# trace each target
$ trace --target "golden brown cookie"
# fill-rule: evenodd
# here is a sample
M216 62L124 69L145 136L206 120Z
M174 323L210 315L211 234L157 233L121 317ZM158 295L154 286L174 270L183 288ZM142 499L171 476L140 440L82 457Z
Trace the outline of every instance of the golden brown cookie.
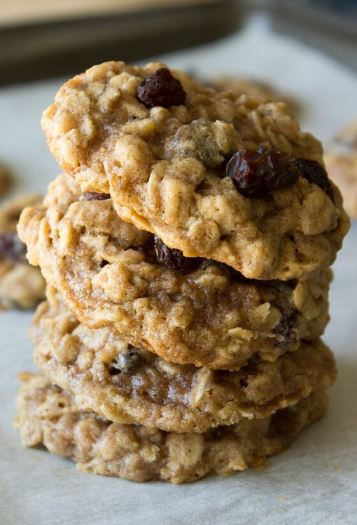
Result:
M340 189L343 196L346 209L352 218L357 218L357 120L355 120L340 132L335 138L325 156L325 160L328 171L331 178Z
M268 360L274 360L287 351L297 349L301 340L312 340L321 335L328 320L328 290L331 272L325 269L307 281L273 282L250 281L225 265L210 260L186 258L176 250L170 250L158 239L124 222L117 217L111 199L98 200L98 195L82 195L70 177L62 175L51 185L43 207L27 209L22 215L19 227L20 236L27 245L30 263L40 266L47 281L61 291L70 307L82 323L91 327L108 327L131 344L156 353L166 360L183 364L188 363L211 368L238 369L254 354Z
M286 449L296 435L305 427L324 415L327 405L327 399L324 391L315 392L295 406L280 410L272 416L263 419L245 420L233 426L219 427L202 434L188 433L184 434L170 433L137 425L123 425L106 420L91 412L84 412L77 407L72 396L56 386L52 386L43 376L23 373L22 386L17 399L17 414L15 424L19 431L24 445L30 447L43 445L52 453L71 458L82 471L128 479L134 481L162 480L177 483L194 481L210 473L226 475L264 464L266 458Z
M296 352L286 353L273 363L257 359L253 359L237 372L211 370L206 367L198 368L192 365L176 365L168 363L153 354L127 344L107 328L91 329L84 327L63 305L58 295L52 290L48 291L48 301L38 307L31 332L35 348L35 363L53 383L73 393L79 408L92 411L112 421L123 423L136 423L176 432L204 432L211 427L234 424L244 418L265 418L277 410L295 404L314 390L326 389L335 379L335 366L332 354L322 342L303 343Z
M186 257L202 257L225 263L249 278L286 280L308 275L332 263L348 228L348 220L343 210L339 192L329 180L323 165L321 144L311 135L302 132L283 104L237 98L233 93L220 92L202 85L185 74L175 70L171 72L161 64L150 64L143 68L128 66L121 62L109 62L94 67L68 81L58 92L54 103L45 111L42 122L51 151L65 171L71 173L86 191L110 193L119 217L139 228L155 234L170 248L180 249Z
M0 309L15 308L27 309L34 308L40 301L44 299L45 291L45 284L39 269L29 265L26 258L26 247L19 239L16 232L16 226L23 207L37 205L41 202L41 196L34 194L28 194L26 195L20 195L8 201L0 207Z
M293 97L281 92L267 82L253 79L232 77L230 76L221 76L209 79L209 84L214 88L220 91L231 91L238 97L244 97L261 101L262 103L277 102L283 102L291 115L296 117L299 112L299 102Z

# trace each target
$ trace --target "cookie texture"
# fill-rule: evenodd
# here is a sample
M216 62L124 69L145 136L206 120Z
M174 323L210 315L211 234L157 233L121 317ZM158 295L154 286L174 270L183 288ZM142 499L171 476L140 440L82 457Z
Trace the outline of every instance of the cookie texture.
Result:
M357 218L357 119L346 127L336 136L329 149L325 157L325 162L331 178L339 187L343 196L346 209L352 218Z
M16 232L16 227L20 214L24 207L39 204L41 201L41 196L33 194L20 195L3 204L0 208L0 309L8 309L12 308L29 309L33 308L45 297L45 284L39 269L29 265L26 258L26 247L19 239Z
M197 480L210 473L226 475L252 467L259 467L263 465L267 457L285 450L300 431L323 415L327 406L326 394L322 391L315 392L295 406L280 410L268 418L257 420L245 420L233 426L219 427L202 434L189 433L185 434L170 433L137 425L124 425L110 422L92 413L80 410L71 395L51 384L43 376L23 373L22 378L22 387L17 399L17 412L15 425L19 429L22 441L28 447L43 445L52 453L71 458L81 471L124 478L134 481L162 480L174 483L182 483Z
M293 97L281 92L268 83L253 79L232 77L230 76L223 76L214 78L208 80L208 83L215 89L223 92L228 91L233 92L236 97L245 97L248 99L254 99L263 103L276 102L283 102L291 115L296 117L299 112L299 102Z
M39 306L32 326L31 335L35 349L34 357L36 365L57 385L73 393L80 409L93 411L110 420L122 423L136 423L176 432L203 432L212 427L236 423L243 418L266 417L281 408L295 404L314 390L327 388L335 379L335 366L331 351L320 342L303 343L296 352L287 353L273 363L256 359L252 360L237 372L222 371L188 365L171 364L150 353L127 344L108 329L90 329L85 327L66 309L54 289L48 291L48 301Z
M305 276L331 264L349 226L338 189L326 179L329 191L325 191L314 177L308 177L298 161L311 162L323 170L322 147L312 135L302 132L283 104L236 97L234 93L220 92L202 85L185 74L175 70L169 73L171 80L162 81L162 69L169 71L161 64L150 64L143 68L128 66L121 62L109 62L92 68L66 83L58 92L54 103L44 113L42 122L51 151L65 171L73 175L85 191L110 193L119 216L139 228L155 234L170 248L180 249L186 257L203 257L225 263L249 278L285 280ZM257 198L247 197L238 191L234 180L226 174L226 162L237 152L246 151L253 153L261 148L287 156L297 172L296 181L289 188L277 189ZM285 179L273 167L267 171L275 178ZM174 86L177 80L185 94L175 92ZM262 170L258 169L258 176L267 176ZM252 172L247 168L247 181Z
M110 198L99 200L97 195L84 196L69 176L62 175L51 184L43 207L28 208L22 215L19 227L20 238L27 244L29 261L33 264L39 265L47 281L61 291L70 307L82 323L91 327L108 327L131 344L155 353L172 362L225 369L239 369L254 355L272 361L287 351L294 351L302 340L312 340L321 335L328 320L328 291L331 274L330 270L323 270L308 280L285 282L262 282L248 280L230 268L211 260L184 258L180 252L170 250L151 235L125 223L117 217Z

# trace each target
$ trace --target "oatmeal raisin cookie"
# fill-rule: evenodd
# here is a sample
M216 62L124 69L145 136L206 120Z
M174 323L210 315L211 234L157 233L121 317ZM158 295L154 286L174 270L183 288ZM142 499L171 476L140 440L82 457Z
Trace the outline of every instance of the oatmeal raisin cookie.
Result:
M48 301L38 307L31 332L35 348L34 358L36 364L53 383L73 393L79 408L92 411L112 421L128 424L136 423L176 432L204 432L211 427L234 424L242 419L265 418L277 410L295 404L315 390L328 388L335 379L335 366L333 356L327 347L319 340L302 344L296 352L286 353L273 363L253 358L246 366L235 372L223 371L189 365L171 364L149 352L129 345L107 328L91 329L85 327L66 309L57 293L52 288L48 293Z
M183 364L188 363L211 368L238 369L254 354L273 361L287 351L297 349L301 340L312 340L321 335L328 320L328 288L332 273L325 269L306 281L268 282L246 280L242 275L221 263L210 260L186 258L178 250L171 250L158 239L119 219L109 198L100 198L95 194L82 194L70 177L63 175L51 184L43 207L29 208L22 214L19 226L20 237L27 244L29 261L35 265L39 265L47 281L59 290L82 323L91 327L108 327L131 344L155 353L169 361Z
M311 135L302 132L283 104L236 97L234 93L220 92L202 85L177 69L171 72L162 64L150 64L143 68L129 66L121 62L109 62L94 67L66 82L56 95L55 102L44 113L42 122L51 151L64 170L73 175L85 191L110 193L119 216L139 228L157 235L168 247L181 250L186 257L202 257L225 263L249 278L285 280L309 275L333 262L348 227L339 191L328 178L323 165L321 144Z
M285 450L297 434L305 427L325 414L327 403L325 391L317 391L293 407L285 408L264 419L244 420L235 425L213 429L201 434L191 433L181 434L166 432L138 425L123 425L98 417L95 413L80 410L71 395L51 384L41 375L23 373L22 386L17 401L17 413L15 425L19 430L23 444L29 447L43 445L52 453L72 459L82 471L101 475L119 477L134 481L162 480L177 483L195 481L210 473L226 475L252 467L259 467L263 465L267 457Z

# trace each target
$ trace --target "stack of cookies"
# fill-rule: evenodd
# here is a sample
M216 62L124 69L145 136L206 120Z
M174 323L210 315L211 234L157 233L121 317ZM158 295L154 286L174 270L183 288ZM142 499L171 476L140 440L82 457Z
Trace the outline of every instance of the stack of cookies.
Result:
M42 205L23 210L18 233L27 246L29 262L40 267L47 283L47 301L39 306L32 327L36 363L42 374L23 374L23 384L18 400L17 423L26 446L44 444L51 452L72 458L82 470L140 481L161 479L176 483L195 480L210 472L225 474L261 465L265 458L286 448L298 432L322 415L326 408L326 389L333 383L336 373L333 355L320 339L328 320L328 291L332 264L349 225L338 189L329 180L323 165L321 144L309 134L303 133L282 103L262 101L228 90L217 90L201 85L183 73L155 63L143 68L112 62L94 67L64 84L43 117L43 125L51 151L65 172L52 182Z

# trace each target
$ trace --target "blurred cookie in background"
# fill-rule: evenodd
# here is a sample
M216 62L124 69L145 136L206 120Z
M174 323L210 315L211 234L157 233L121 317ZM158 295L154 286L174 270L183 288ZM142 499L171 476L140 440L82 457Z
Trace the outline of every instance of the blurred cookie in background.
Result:
M6 166L0 164L0 197L1 197L7 193L10 188L12 184L12 179L10 171Z
M27 206L38 204L42 201L42 197L36 194L25 194L17 196L3 204L0 208L0 310L16 308L21 309L32 309L44 298L45 292L45 284L41 273L38 268L31 267L26 258L26 247L18 238L16 230L17 224L21 211Z
M246 95L247 97L256 99L264 103L269 102L284 102L286 105L291 115L295 117L300 113L301 107L297 99L287 94L283 93L268 83L263 81L244 78L238 78L226 76L222 76L211 79L209 82L211 86L220 91L233 91L237 96Z
M330 177L340 188L344 198L345 208L352 218L357 218L357 118L338 133L333 140L325 156L326 166Z

